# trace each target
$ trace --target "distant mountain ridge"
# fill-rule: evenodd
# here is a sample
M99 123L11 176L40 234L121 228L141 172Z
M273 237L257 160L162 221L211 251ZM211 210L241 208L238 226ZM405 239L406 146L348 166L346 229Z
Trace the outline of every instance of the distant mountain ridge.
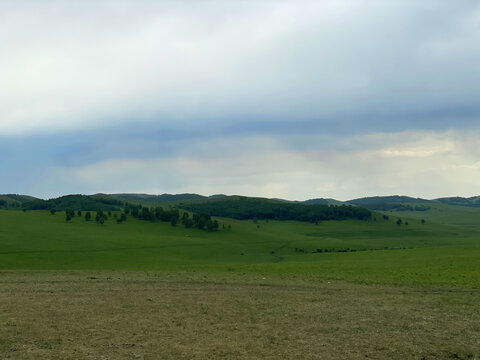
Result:
M300 202L304 204L315 205L340 205L347 204L347 202L345 202L330 198L314 198L316 199L311 199L304 201Z
M360 198L347 201L346 203L353 204L353 205L365 207L371 210L413 210L422 211L427 210L429 205L436 204L443 204L457 206L476 207L480 207L480 196L476 196L468 198L460 197L447 197L430 200L405 196L393 195L395 196L380 196Z
M147 203L155 203L170 202L191 200L204 199L225 197L227 195L219 194L209 196L205 196L197 194L190 193L174 194L168 194L166 193L159 195L143 194L131 193L121 193L117 194L95 194L98 195L104 195L127 201L137 201Z
M13 208L13 209L22 207L24 203L35 200L39 200L38 199L32 196L16 194L0 194L0 209L6 209Z
M105 211L112 210L120 210L124 204L119 200L112 198L98 196L76 195L67 195L56 198L47 200L37 199L23 203L21 208L28 210L50 210L63 211L67 209L74 210L89 211L91 210L96 211L101 210Z
M85 208L89 206L96 208L117 207L124 202L134 202L153 205L163 203L173 203L177 202L211 200L234 197L221 194L217 194L208 196L192 193L171 194L165 193L160 195L136 193L125 193L105 194L100 193L92 195L67 195L52 199L46 200L27 195L15 194L0 194L0 208L8 209L23 208L31 209L36 208L56 208L60 209L78 202L81 208ZM329 198L316 198L303 201L295 201L280 199L270 199L284 202L311 205L351 205L363 207L372 210L388 211L391 210L408 210L425 211L430 206L434 204L442 204L455 206L480 207L480 196L466 197L444 197L431 200L406 196L394 195L390 196L378 196L358 198L346 201L341 201Z
M457 197L439 198L435 200L443 204L462 206L475 207L480 207L480 196L475 196L473 197L466 198L462 197Z

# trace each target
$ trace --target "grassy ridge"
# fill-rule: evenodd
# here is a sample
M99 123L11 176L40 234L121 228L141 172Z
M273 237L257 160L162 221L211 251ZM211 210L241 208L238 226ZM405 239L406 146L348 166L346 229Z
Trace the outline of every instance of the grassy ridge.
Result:
M104 226L75 217L71 223L67 223L63 214L50 215L47 211L0 211L0 269L93 269L116 270L177 270L222 272L227 271L288 274L306 274L317 277L369 283L404 284L446 284L472 286L480 286L480 236L476 226L454 226L438 224L429 221L424 225L418 220L410 220L408 226L395 224L395 219L371 221L326 221L318 225L292 221L260 221L257 226L254 222L219 218L220 224L232 225L232 229L212 233L172 226L166 223L154 223L130 219L124 224L118 225L110 218ZM314 253L319 248L330 252Z

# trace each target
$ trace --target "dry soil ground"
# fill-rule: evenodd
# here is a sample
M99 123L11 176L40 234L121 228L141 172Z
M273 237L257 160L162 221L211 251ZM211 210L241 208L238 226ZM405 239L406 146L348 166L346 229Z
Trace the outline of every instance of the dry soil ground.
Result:
M419 359L478 359L480 355L480 289L438 287L430 288L362 285L294 277L265 277L257 275L147 272L46 271L42 272L2 271L0 275L0 359Z

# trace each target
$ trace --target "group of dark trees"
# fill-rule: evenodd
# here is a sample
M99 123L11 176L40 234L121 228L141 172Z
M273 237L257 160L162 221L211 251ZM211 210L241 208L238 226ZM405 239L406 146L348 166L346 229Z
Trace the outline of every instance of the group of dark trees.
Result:
M194 213L191 217L188 212L184 212L181 217L178 209L170 209L166 210L161 207L145 207L141 205L133 205L127 203L123 213L127 214L131 214L132 217L142 220L153 221L170 222L172 226L176 226L179 222L187 228L195 228L211 232L219 230L219 225L216 220L212 220L210 215L206 214L198 214Z
M112 216L112 211L105 212L102 210L97 210L95 216L95 221L100 224L103 225L108 218ZM80 210L76 211L69 209L65 209L65 218L67 222L71 221L75 216L82 217L82 211ZM120 216L113 214L113 216L118 224L120 224L126 221L127 217L125 213L121 213ZM90 211L86 211L84 217L85 221L91 221L92 217L92 213ZM53 215L55 215L56 211L55 209L51 209L50 212Z
M123 206L123 202L118 200L101 197L81 195L68 195L57 198L47 200L37 199L23 203L22 208L28 210L49 210L64 211L67 209L77 209L81 211L119 211Z
M21 202L9 201L3 199L0 199L0 209L20 209L22 206Z
M372 215L371 211L364 208L348 205L335 206L333 205L309 205L258 198L236 197L231 197L202 202L202 201L178 204L180 208L197 213L202 213L214 216L227 217L241 220L254 219L294 220L312 222L327 220L345 220L349 219L366 220L370 219Z
M181 215L179 209L165 209L161 207L148 207L137 204L131 204L127 202L122 204L123 207L120 213L113 213L109 210L105 211L101 209L94 210L96 222L103 225L108 218L112 216L120 224L126 221L128 215L139 220L169 222L172 226L176 226L179 222L187 228L196 228L201 230L205 230L210 232L219 230L219 224L217 220L212 220L210 215L206 214L195 214L190 215L187 211ZM75 216L82 217L82 210L72 210L72 208L65 208L65 218L67 222L71 221ZM84 217L85 221L92 221L92 211L84 211ZM51 207L50 214L55 215L57 211L55 207Z
M17 209L22 208L22 204L26 202L28 202L33 200L36 198L29 196L25 195L13 194L3 194L1 195L0 196L0 209Z

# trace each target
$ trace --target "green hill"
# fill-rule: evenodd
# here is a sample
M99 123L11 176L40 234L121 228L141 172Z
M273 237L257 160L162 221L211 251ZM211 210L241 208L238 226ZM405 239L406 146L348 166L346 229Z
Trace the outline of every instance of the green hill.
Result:
M237 196L232 196L206 201L202 201L182 202L177 204L179 208L198 213L204 213L213 216L225 217L242 220L249 219L295 220L313 222L327 220L345 220L349 219L366 220L371 217L371 212L365 208L348 205L334 206L336 205L322 205L314 204L310 205L263 198L257 198Z
M68 195L48 200L37 199L23 203L22 208L28 210L48 210L65 211L66 209L86 211L111 210L120 210L123 205L121 201L98 196L76 195Z
M355 199L347 201L347 203L367 208L371 210L381 210L385 211L390 210L397 210L399 211L406 210L404 211L411 210L423 211L428 209L428 207L432 201L419 198L414 198L406 196L400 196L396 195L394 196L382 196L370 197Z
M200 199L206 199L207 197L202 195L185 193L183 194L164 194L160 195L138 194L121 193L119 194L108 194L107 196L113 197L117 199L121 199L127 201L132 201L144 203L149 204L156 204L164 202L169 202L189 200ZM103 194L97 194L100 195L105 195Z
M443 204L460 206L475 207L480 207L480 196L476 196L474 197L467 198L461 197L455 197L439 198L434 200Z
M341 205L349 205L346 203L335 199L327 198L318 198L314 199L310 199L302 202L300 203L311 205L336 205L340 206Z
M34 200L38 199L32 196L15 194L0 194L0 209L17 208L21 207L23 203L29 202Z
M95 196L109 197L116 199L139 204L150 205L158 205L164 203L173 203L181 201L185 201L203 199L212 199L224 197L226 196L222 194L218 194L210 196L205 196L197 194L188 193L178 194L166 194L156 195L146 194L124 193L120 193L118 194L96 194Z
M442 284L480 286L480 243L479 221L473 226L455 226L404 218L402 225L396 225L396 217L390 215L388 221L377 215L369 221L362 220L324 221L316 225L309 222L264 220L257 221L217 218L221 229L217 232L207 232L168 223L144 221L129 217L125 223L117 224L113 215L107 218L104 225L75 216L69 223L62 212L52 215L47 211L12 211L0 210L0 269L75 269L221 271L291 274L297 273L324 278L373 283L410 284Z

